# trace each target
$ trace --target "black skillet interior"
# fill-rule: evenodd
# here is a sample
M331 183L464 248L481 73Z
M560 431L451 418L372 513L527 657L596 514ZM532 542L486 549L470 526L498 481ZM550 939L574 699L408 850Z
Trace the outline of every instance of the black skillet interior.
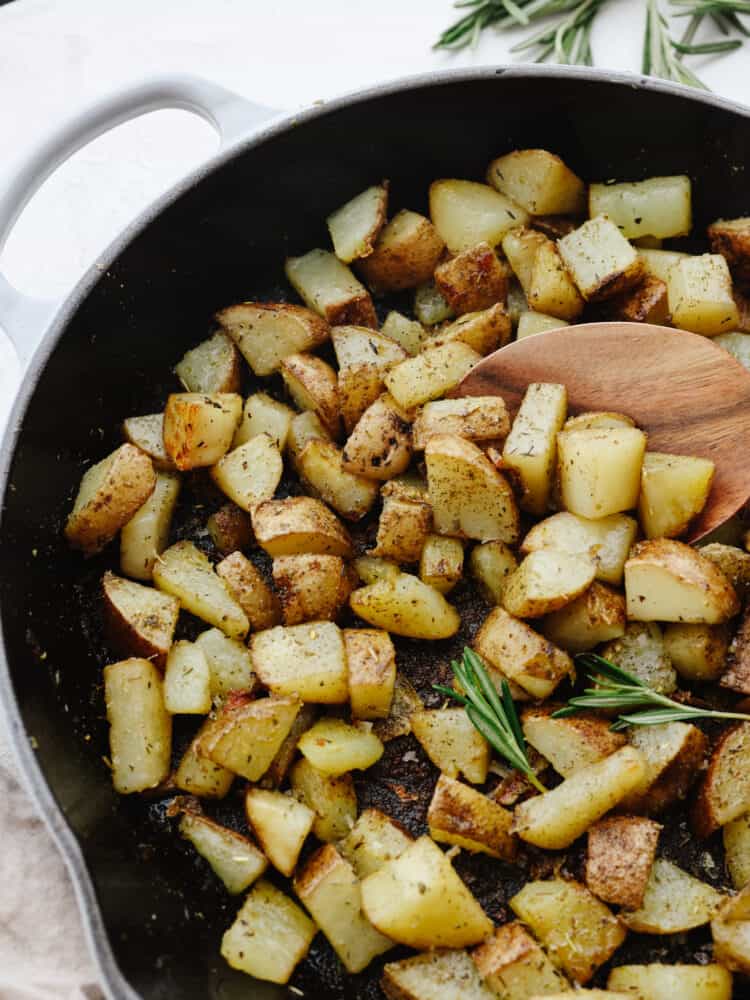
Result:
M635 179L652 174L688 173L693 177L696 230L720 215L750 214L750 192L744 165L750 161L750 119L673 94L643 90L636 85L561 77L505 76L500 72L486 78L417 86L325 112L237 156L182 197L143 231L101 278L77 312L43 372L26 414L6 493L0 538L0 607L10 669L27 730L46 778L85 854L114 953L126 979L147 1000L287 996L285 989L252 982L225 968L217 953L220 937L239 904L223 897L205 866L176 844L161 803L117 800L101 757L108 753L99 672L108 655L99 638L95 593L103 567L117 564L115 547L89 564L64 546L59 529L84 467L117 445L123 416L157 411L174 384L169 372L184 350L204 337L216 308L240 299L287 296L281 266L284 255L327 244L325 214L365 186L389 176L393 206L425 211L428 182L443 175L480 179L490 158L515 147L541 146L558 152L582 177ZM361 804L378 803L419 832L435 772L409 744L396 740L369 791L361 790ZM292 981L308 997L359 998L380 996L374 974L346 980L323 941ZM518 872L461 857L458 867L496 919L506 918L505 900L520 883ZM424 692L443 673L454 646L400 643L400 664ZM706 955L704 935L696 934L626 945L619 962L635 956L677 960ZM685 846L684 823L665 849L707 879L721 885L722 866ZM481 608L457 591L470 635ZM206 541L194 519L182 517L176 532ZM196 479L189 493L209 508L215 500ZM218 810L229 822L241 822L237 799Z

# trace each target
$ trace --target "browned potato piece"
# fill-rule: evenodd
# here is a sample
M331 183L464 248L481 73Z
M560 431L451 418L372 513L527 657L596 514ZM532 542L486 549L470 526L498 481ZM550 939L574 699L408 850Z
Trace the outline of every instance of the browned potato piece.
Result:
M481 356L466 344L459 341L451 341L440 346L427 348L419 355L404 361L392 368L385 376L384 382L399 406L406 410L443 396L457 387L467 373L481 360Z
M341 416L347 433L351 433L364 413L384 393L383 371L375 364L359 364L340 369L338 373L338 393Z
M726 661L726 670L721 679L721 686L745 695L750 695L750 605L744 612L736 633L729 648L729 654Z
M467 312L458 319L444 327L424 344L424 348L439 346L443 344L458 341L466 344L481 355L486 355L508 343L512 335L512 323L503 303L499 302L481 311Z
M638 284L642 278L645 270L642 259L613 222L605 216L598 216L583 223L580 227L558 241L558 246L563 262L571 274L585 300L598 300L612 297Z
M712 542L700 547L701 554L716 564L728 578L741 600L745 601L750 594L750 554L735 546L716 542Z
M265 788L279 788L284 782L289 771L297 757L297 744L300 738L315 722L318 716L318 707L310 704L304 704L300 710L294 721L290 730L280 747L259 784Z
M348 669L348 680L352 717L356 719L366 719L387 718L392 704L396 679L396 660L394 647L388 632L377 629L344 629L343 633Z
M239 395L232 393L203 394L199 393L178 393L169 395L164 416L164 439L165 449L178 470L183 471L200 467L212 466L222 458L230 448L241 415L242 401Z
M330 330L327 322L308 309L288 303L256 302L245 302L223 309L216 315L216 319L223 329L234 341L256 375L267 376L277 371L283 358L291 354L313 350L329 339Z
M356 614L371 625L409 638L424 639L447 639L458 631L461 621L459 613L438 591L422 582L418 577L405 573L400 573L392 578L384 578L354 591L350 597L350 606Z
M317 416L311 411L304 411L293 418L290 425L287 441L287 450L293 466L298 469L299 457L308 441L315 439L331 440L331 436L322 424Z
M276 442L268 435L264 433L256 436L226 454L210 470L211 477L219 488L238 506L248 512L260 503L272 498L283 474L283 460Z
M445 248L445 243L428 218L408 210L402 210L382 229L372 252L358 264L359 271L370 287L378 293L413 288L430 280Z
M180 609L179 601L153 588L121 578L107 570L102 580L105 625L108 640L121 655L139 657L150 660L163 669L172 640Z
M356 521L364 517L374 504L378 496L378 483L372 479L352 473L343 466L342 451L332 442L316 439L308 441L299 457L298 464L300 476L313 492L330 505L339 514L349 520Z
M533 259L527 295L529 307L535 311L567 321L574 321L584 309L584 302L557 246L550 240L540 246Z
M281 615L278 599L254 565L239 550L231 553L216 566L216 571L246 615L253 631L266 629L280 623Z
M420 559L419 575L423 582L444 594L449 593L462 578L464 555L463 545L459 539L432 534L426 540Z
M678 674L688 680L697 681L715 680L721 676L726 666L730 635L727 625L714 625L673 623L666 626L663 637L665 650ZM735 677L728 671L729 683L722 681L722 685L750 695L750 677L748 678L747 689L734 687Z
M613 298L608 299L606 303L606 319L665 325L669 315L669 310L666 283L655 277L646 275L638 285Z
M395 364L408 358L409 354L404 348L389 337L364 327L342 326L334 329L332 336L338 367L338 391L340 411L347 432L351 432L364 412L384 392L383 378L386 371Z
M267 434L275 443L281 452L285 449L292 421L297 415L293 409L263 392L255 392L246 399L241 422L237 429L232 445L235 449L257 435Z
M602 656L633 675L657 693L670 695L677 689L677 678L676 673L665 650L660 627L655 623L630 622L619 638L610 641L600 651Z
M227 699L210 726L202 733L198 751L215 763L250 781L257 781L267 770L288 733L301 706L301 702L296 698L271 696L254 700L235 693Z
M673 934L689 930L709 922L721 903L724 897L713 888L684 871L666 859L660 858L653 862L642 905L634 911L621 911L620 918L626 926L637 932L651 934Z
M388 314L381 328L381 333L397 342L409 355L413 356L419 353L423 343L428 335L427 331L418 320L412 320L392 309Z
M406 677L397 672L391 705L388 717L381 720L377 720L372 724L374 732L383 743L401 736L410 734L412 730L411 717L414 712L422 711L424 704L420 696Z
M375 242L386 221L388 193L388 182L384 181L381 185L371 186L351 199L328 216L326 220L336 255L343 263L349 263L355 259L364 258L372 254Z
M437 289L455 313L459 315L486 309L498 302L504 302L507 296L508 275L491 246L485 242L481 242L461 252L435 269L434 279Z
M493 604L501 604L505 584L510 575L514 572L518 564L515 556L512 551L505 543L498 541L489 541L474 546L469 557L469 568L484 599Z
M699 837L707 837L717 829L750 810L750 723L743 722L723 733L713 750L706 773L702 780L693 806L692 817L693 828Z
M453 435L475 441L493 440L507 436L510 429L510 422L505 404L501 397L469 397L458 399L442 400L426 403L419 412L413 426L413 445L416 450L423 450L431 437L444 434Z
M567 414L567 392L564 386L554 383L537 383L528 384L521 404L503 448L502 456L504 465L515 473L521 488L521 505L532 514L541 517L547 512L554 485L558 435Z
M637 534L638 526L634 519L625 515L617 514L594 520L588 519L563 511L546 518L535 525L524 538L521 548L523 554L540 549L550 549L591 556L597 565L597 578L603 582L618 585L622 582L624 565Z
M347 600L352 589L352 581L346 565L341 557L332 555L300 554L275 557L273 564L273 580L281 602L284 624L293 625L308 621L334 619Z
M582 595L561 609L546 616L539 625L543 634L558 646L572 653L581 653L592 649L601 643L617 638L625 633L626 617L624 596L595 580Z
M359 879L363 879L379 869L387 862L401 855L406 848L413 842L413 838L400 825L378 809L368 808L363 811L349 833L338 845L338 850L352 865Z
M488 185L466 180L452 179L440 179L431 183L429 191L430 215L435 226L451 252L456 254L486 240L490 246L496 246L508 230L524 225L528 219L528 213L520 206Z
M405 471L408 467L412 455L411 428L407 414L399 408L390 395L385 393L367 408L352 431L343 449L342 466L346 471L375 480L387 480Z
M124 444L103 460L87 470L81 481L74 505L65 525L65 536L70 545L83 551L85 555L94 555L103 549L152 494L156 484L156 476L150 457L131 444Z
M174 470L174 466L164 446L163 434L164 416L163 412L149 415L127 418L123 423L123 433L128 442L134 445L144 452L152 459L155 469Z
M471 955L483 981L493 992L494 996L507 1000L525 1000L529 997L545 997L556 991L563 993L568 989L567 980L555 967L538 943L528 932L521 923L512 922L495 928L493 936L474 950Z
M300 257L287 258L285 265L286 276L305 303L332 325L355 324L376 328L377 318L370 294L356 278L349 268L330 252L322 249L315 249Z
M338 777L326 775L314 768L306 758L302 757L296 761L291 771L290 780L293 794L315 812L316 816L313 825L313 833L322 842L336 842L347 836L354 825L357 815L357 798L351 774L345 774Z
M726 259L735 280L742 285L750 284L750 218L745 217L731 220L718 220L708 227L707 233L712 251L716 254L720 254Z
M585 183L556 155L544 149L523 149L510 152L492 161L487 169L487 181L495 188L512 199L533 215L554 215L581 214L585 209Z
M607 757L623 746L626 741L622 733L612 731L607 720L593 714L588 715L583 713L563 718L552 718L553 712L561 706L542 705L526 708L522 715L522 729L527 742L545 758L559 774L566 778L580 770Z
M658 814L674 802L685 797L688 790L704 766L707 744L706 736L694 725L678 722L654 726L635 728L630 737L632 744L640 751L646 762L646 768L642 781L636 789L622 801L621 808L629 812L651 815Z
M272 557L305 552L315 554L331 554L349 558L353 555L352 543L347 531L338 519L321 501L307 497L292 497L282 500L271 500L256 507L252 513L253 528L257 543Z
M399 563L410 563L418 561L425 543L433 525L432 509L428 503L417 500L403 499L396 496L385 496L379 521L375 547L371 551L371 555L394 560Z
M594 561L586 556L574 555L548 550L540 550L527 555L518 568L506 581L503 592L503 605L513 616L527 618L542 617L570 603L586 590L594 580L596 569Z
M175 367L175 373L188 392L209 394L218 393L237 393L240 387L241 369L240 355L233 341L224 333L220 331L185 354L181 360Z
M249 546L252 540L252 524L249 514L234 504L227 503L209 517L206 527L216 548L225 556Z
M440 950L421 953L415 956L385 965L380 985L385 996L390 1000L452 1000L459 997L463 1000L494 1000L494 995L481 981L477 970L464 950Z
M490 756L489 745L470 721L464 707L449 707L441 709L421 710L411 714L411 725L413 733L433 763L448 777L456 778L460 772L467 781L480 785L486 780Z
M318 621L292 626L279 626L255 634L251 639L250 648L253 666L262 683L277 695L298 697L307 702L326 704L343 704L349 700L346 654L341 631L337 625L328 621Z
M502 239L502 249L527 297L529 295L535 258L540 248L552 242L541 233L529 228L519 227L510 230Z
M340 425L337 377L336 372L325 362L311 354L301 353L287 356L281 361L280 370L288 391L301 410L313 410L334 439L338 436Z
M440 774L426 817L432 839L440 843L457 845L471 852L485 853L492 857L511 860L517 855L517 842L510 832L512 814L483 794L456 780Z
M175 784L178 789L201 798L221 799L227 795L235 777L232 772L214 763L199 753L199 747L204 736L211 731L213 720L208 718L189 745L182 758L175 774Z
M473 643L475 649L487 664L535 698L547 698L564 677L573 672L573 663L569 656L533 630L529 625L513 617L503 608L497 607L491 612L480 629Z
M585 882L588 888L602 900L636 910L642 903L656 851L661 825L647 818L632 816L614 816L603 819L589 829L585 873Z

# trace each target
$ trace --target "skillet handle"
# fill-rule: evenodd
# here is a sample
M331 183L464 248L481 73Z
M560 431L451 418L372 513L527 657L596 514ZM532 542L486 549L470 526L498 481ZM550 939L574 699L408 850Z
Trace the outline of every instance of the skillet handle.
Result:
M86 144L117 125L146 113L161 109L176 108L194 112L209 122L218 132L223 147L278 112L254 103L213 83L193 76L176 74L139 83L124 91L106 96L61 124L27 157L11 170L9 181L0 193L0 253L22 210L36 191L61 163ZM35 299L18 292L0 272L0 327L9 335L23 365L27 362L49 326L59 302Z

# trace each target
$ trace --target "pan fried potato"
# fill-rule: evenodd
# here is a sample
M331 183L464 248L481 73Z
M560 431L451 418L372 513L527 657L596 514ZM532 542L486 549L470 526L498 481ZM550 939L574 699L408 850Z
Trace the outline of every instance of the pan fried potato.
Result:
M376 930L362 913L362 888L350 863L342 857L331 843L322 847L310 858L294 880L295 891L313 917L348 972L357 973L367 967L373 959L395 946L393 941Z
M626 624L626 609L624 596L595 580L582 595L564 607L545 616L539 627L544 635L558 646L573 654L589 651L598 645L624 635Z
M311 411L305 411L293 417L290 427L287 442L287 452L294 468L298 470L299 457L308 441L315 439L331 440L331 436L322 424L317 416Z
M420 355L399 363L385 375L384 381L393 398L404 411L435 399L454 389L482 357L467 345L457 341L424 350Z
M212 697L223 697L234 691L241 691L249 694L254 693L257 683L248 649L241 641L230 638L217 628L213 628L201 633L194 643L204 654L208 663L210 678L210 689Z
M502 250L528 299L530 290L534 261L540 248L550 242L547 237L533 229L524 227L510 229L502 238Z
M640 524L647 538L677 537L685 531L693 518L701 512L706 503L710 492L715 470L714 462L706 459L653 452L644 454L641 475L641 489L638 507Z
M150 587L121 578L107 570L102 580L105 628L108 640L121 655L149 659L158 667L163 668L171 645L181 606L178 600Z
M642 905L657 846L661 825L647 818L634 816L613 816L600 821L589 829L585 873L585 882L590 891L604 901L633 910Z
M469 559L469 571L474 578L484 599L493 604L501 604L503 591L507 580L517 567L517 560L511 549L505 543L498 541L487 541L473 547Z
M626 515L618 514L592 520L566 512L559 512L534 525L524 539L520 549L523 554L545 549L589 556L597 565L597 580L616 585L622 582L625 563L636 537L638 526L634 519Z
M155 468L167 471L174 471L174 466L164 446L163 432L164 420L164 412L128 418L123 422L123 433L128 442L137 447L151 458Z
M526 337L567 326L570 323L547 314L530 310L525 310L520 314L516 334L516 339L520 340Z
M175 784L178 789L201 798L222 799L228 794L235 777L232 772L216 764L200 754L199 749L202 740L211 730L213 722L209 717L204 723L188 746L181 759L175 774Z
M350 863L359 879L363 879L379 869L388 862L400 856L413 841L412 837L397 823L378 809L370 808L363 811L349 833L338 845L338 850Z
M522 490L521 507L538 516L543 515L548 507L554 479L557 450L557 436L564 422L567 408L567 394L564 386L550 383L532 383L528 387L503 449L503 463L519 477Z
M743 889L750 881L750 811L727 823L722 829L722 833L726 864L734 888L738 890Z
M257 631L269 628L280 623L281 611L278 599L254 565L241 552L233 552L217 565L216 572L223 581L232 596L240 606L248 619L251 630Z
M546 759L559 774L565 778L571 777L577 772L604 759L622 747L626 742L623 734L611 730L607 721L599 716L584 713L564 718L553 718L552 714L559 706L542 706L527 707L522 714L522 728L526 741Z
M431 437L447 434L475 441L483 441L506 437L511 427L506 407L502 397L489 397L470 397L429 402L422 407L413 425L413 445L415 450L423 450Z
M627 996L646 997L650 1000L673 1000L677 996L683 1000L732 1000L732 975L726 968L718 964L700 965L681 964L671 965L654 963L647 965L622 965L610 971L607 986Z
M454 607L436 590L410 574L402 573L395 577L382 579L354 591L350 597L350 605L355 614L371 625L405 637L419 639L444 639L454 635L460 627L460 616Z
M309 309L286 303L275 303L245 302L223 309L216 315L216 319L225 333L231 337L250 366L256 376L267 376L277 371L283 358L289 355L313 350L328 340L330 333L329 324Z
M486 796L459 782L441 773L428 809L427 819L430 835L436 842L456 845L472 852L480 852L496 858L511 860L516 856L517 850L516 842L509 832L512 821L512 814Z
M699 682L715 680L721 676L725 668L729 645L729 633L726 625L714 625L673 623L666 626L663 637L665 651L678 674L686 680ZM750 693L750 683L746 693Z
M278 791L249 787L245 795L245 811L247 820L267 858L276 869L288 877L292 875L304 843L313 826L315 815L304 803L290 795Z
M465 180L443 179L432 182L429 191L430 214L433 224L451 252L457 254L483 241L494 247L500 242L506 231L527 223L528 214L522 207L487 185Z
M286 258L285 267L286 277L307 306L332 325L354 324L376 328L377 318L370 294L344 263L327 250L313 249L303 256Z
M317 495L331 506L339 514L349 520L356 521L364 517L374 504L378 496L378 481L348 471L343 465L343 452L332 442L314 439L308 441L299 457L298 464L300 476Z
M574 321L584 309L584 301L557 246L550 240L541 245L534 256L527 294L529 307L539 313L544 313L568 321Z
M294 765L290 773L291 787L294 795L315 812L312 832L322 842L336 842L347 836L354 825L357 815L357 799L352 777L348 774L335 778L318 771L304 758L300 758Z
M362 415L348 438L342 453L342 467L345 471L374 480L386 480L402 473L408 468L412 454L411 427L407 415L397 405L387 392L379 397Z
M269 501L258 506L252 512L253 529L257 543L272 557L302 553L338 555L349 559L353 554L352 543L347 531L335 515L320 500L302 496Z
M396 677L396 659L392 640L386 631L374 629L344 629L343 635L348 667L348 679L352 718L357 719L388 718L392 702Z
M691 196L691 181L687 175L653 177L642 181L611 184L594 183L589 186L589 213L591 217L607 216L627 239L632 239L647 236L666 238L689 235L692 225Z
M487 776L490 757L489 745L481 734L476 730L463 707L452 707L443 709L421 710L413 713L410 719L412 732L436 767L449 778L456 778L460 772L466 780L474 784L483 784Z
M261 787L272 790L277 789L284 783L297 755L297 743L300 737L316 720L318 716L318 706L303 704L288 733L264 775L259 783Z
M252 523L248 513L242 510L233 503L227 503L212 514L206 524L206 528L215 546L221 554L227 556L237 551L250 546L252 542Z
M435 286L432 280L415 289L413 309L417 320L426 327L433 327L437 324L452 318L452 310Z
M87 470L81 481L73 508L66 521L65 534L68 543L88 556L100 552L151 496L156 486L156 475L150 457L131 444L123 444L107 457Z
M359 364L340 369L338 373L338 395L342 421L346 432L351 433L365 412L385 391L382 371L376 364Z
M392 339L402 347L409 355L413 356L419 353L424 342L428 335L421 323L416 320L412 320L392 309L388 314L381 328L381 334Z
M387 718L376 720L372 723L372 730L384 743L401 736L410 734L412 730L411 721L411 716L415 711L420 711L425 707L422 699L407 678L402 674L397 672L389 714Z
M354 197L330 214L326 220L336 256L344 263L350 263L356 259L365 258L372 254L377 238L386 221L388 193L388 183L370 187Z
M207 714L211 708L211 691L209 666L203 651L193 643L182 640L173 644L167 658L163 686L164 704L169 714Z
M603 215L588 220L575 230L558 241L559 252L581 294L587 301L604 299L620 293L637 284L643 276L645 268L637 252L622 234L615 223Z
M725 664L726 670L721 679L721 686L742 694L750 694L750 611L746 608L729 650L729 655Z
M230 928L226 931L222 939L221 954L230 966L258 979L283 984L288 982L296 966L306 955L317 931L316 926L296 904L269 882L261 879L250 891Z
M707 234L713 254L719 254L724 257L735 280L741 285L747 285L750 281L750 219L745 217L731 220L718 220L708 227Z
M445 243L429 219L413 211L401 210L387 224L380 234L372 252L359 262L359 272L372 290L379 293L414 288L430 280L445 248Z
M375 547L371 551L371 556L401 563L412 563L418 561L433 525L432 507L427 503L400 498L396 496L385 496L379 520ZM366 583L375 582L366 579Z
M733 296L730 272L724 257L716 254L705 254L680 259L670 270L667 279L669 307L673 324L679 328L710 337L737 329L739 322L739 313Z
M559 850L567 847L607 812L624 799L642 780L647 765L637 749L625 746L600 761L579 770L554 789L519 804L515 809L512 831L524 840L537 846L551 850Z
M219 331L193 349L188 351L175 367L175 372L187 392L208 394L221 393L235 393L239 391L241 376L240 355L233 341L223 332Z
M425 449L429 496L432 507L434 524L437 533L482 541L497 540L512 544L518 540L519 516L512 490L508 482L476 445L455 435L435 435L428 440Z
M701 545L701 554L715 563L729 579L738 595L744 601L750 593L750 555L742 549L734 546L717 542Z
M147 659L132 658L105 666L103 674L107 718L110 726L109 738L113 785L117 792L124 795L156 787L168 776L171 752L172 722L164 703L162 678L159 669Z
M548 697L563 678L573 673L573 663L569 656L533 630L525 623L513 617L504 608L496 607L485 620L472 645L487 664L535 698L542 699Z
M167 453L177 469L181 471L214 465L229 451L241 415L242 403L241 397L235 393L178 393L169 395L164 416L164 443Z
M269 696L252 701L243 695L227 700L208 729L202 735L198 751L215 763L252 782L263 776L288 733L301 706L299 699Z
M508 343L512 335L512 324L503 304L499 302L483 310L465 313L442 329L426 342L425 347L439 346L452 342L463 342L481 355L486 355Z
M647 274L666 283L670 272L676 263L688 257L687 253L663 250L658 248L639 248L638 252Z
M252 635L250 649L254 670L264 685L277 696L294 695L306 702L325 704L339 704L348 701L348 685L346 655L341 630L332 622L318 621L292 626L280 626Z
M352 582L346 566L340 556L299 554L276 557L273 563L273 579L280 600L285 625L295 625L306 621L334 619L340 610L346 603L352 588Z
M707 837L717 829L742 815L750 809L750 723L741 723L723 733L713 750L706 773L702 779L694 805L692 816L693 828L699 837Z
M631 418L623 414L611 411L590 411L569 417L562 428L566 431L571 430L585 430L599 428L634 427L635 423Z
M271 438L282 453L285 449L292 420L296 415L294 410L263 392L258 392L249 396L245 402L241 421L236 431L232 446L236 449L258 435L265 434Z
M669 319L668 289L665 283L659 279L647 274L638 285L606 301L605 310L608 319L629 322L641 322L659 325L666 325Z
M724 573L711 561L689 546L675 540L657 539L638 543L632 550L624 571L628 618L632 620L719 624L728 620L739 611L739 603L734 589Z
M365 770L379 760L383 752L383 745L374 733L349 724L338 718L324 718L317 722L302 735L298 743L298 749L319 772L336 777L353 770Z
M180 541L166 550L155 565L153 575L155 585L161 590L180 600L181 607L224 632L231 637L241 639L245 637L249 629L249 622L240 605L232 596L221 578L217 576L207 557L190 541Z
M381 372L408 358L409 354L403 347L388 336L365 327L353 325L342 325L334 328L331 335L338 366L341 370L368 365L374 366Z
M385 996L390 1000L451 1000L456 997L466 1000L494 1000L494 995L481 981L477 970L464 950L443 950L419 954L415 956L385 965L380 985Z
M283 474L283 461L276 442L265 433L260 434L226 454L211 468L211 476L219 488L241 509L249 512L260 503L273 497Z
M557 992L564 993L569 990L569 985L562 973L558 971L538 943L528 932L521 923L511 922L495 928L493 936L473 950L472 957L482 980L495 996L507 1000L526 1000L530 997L546 997Z
M716 890L685 872L666 859L657 859L653 864L642 904L637 910L621 912L620 919L631 929L639 933L654 934L669 934L683 932L708 923L714 915L724 897Z
M556 965L572 979L579 983L586 983L591 979L598 967L608 960L625 939L626 931L610 910L580 883L556 877L548 881L533 881L526 884L509 902L515 914L528 925Z
M512 199L533 215L581 214L585 207L585 184L556 154L542 149L524 149L511 152L492 161L488 167L487 176L488 183Z
M281 361L280 371L288 392L300 409L313 411L334 439L338 436L340 424L337 377L335 371L325 362L311 354L301 353L287 356Z
M692 724L677 722L671 722L653 726L635 728L629 739L642 755L646 764L644 775L640 783L621 803L621 809L641 814L657 815L666 808L684 797L704 766L708 742L702 731Z
M508 275L491 246L486 242L481 242L462 251L434 269L435 286L457 316L484 310L499 302L504 302L507 296Z
M564 431L557 435L558 465L561 483L561 496L564 507L570 512L586 518L597 519L633 509L637 505L641 483L641 471L646 445L646 434L635 428L622 427Z
M432 534L426 540L420 559L419 575L422 581L443 594L449 593L462 578L464 555L463 546L459 539Z
M643 624L630 622L620 637L608 643L601 651L602 655L618 666L632 674L653 690L661 694L671 694L677 688L677 677L665 648L660 628L656 623Z
M510 614L520 618L542 617L572 602L586 590L594 580L596 566L589 557L548 550L541 550L527 555L518 568L506 581L503 593L503 605Z
M388 862L362 882L363 910L370 922L382 933L399 943L418 949L445 947L459 948L478 943L492 933L492 923L484 914L479 904L453 869L449 860L428 836L423 836L413 843L397 858Z
M235 895L244 891L264 873L268 865L266 858L248 838L201 815L191 812L184 812L180 820L179 829L181 836L190 841L195 849L209 864L229 893Z

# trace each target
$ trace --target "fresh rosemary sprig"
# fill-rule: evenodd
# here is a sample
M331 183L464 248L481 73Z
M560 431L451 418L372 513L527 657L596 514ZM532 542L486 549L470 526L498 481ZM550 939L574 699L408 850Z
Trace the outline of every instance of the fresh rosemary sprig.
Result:
M653 725L700 718L750 720L750 715L739 713L719 711L680 703L656 692L633 675L593 652L576 656L576 662L586 670L589 678L596 686L585 689L583 694L570 699L567 706L555 712L552 717L561 718L573 715L584 709L616 709L620 713L610 728L616 731L625 729L632 725ZM644 708L644 710L622 714L619 710Z
M541 793L546 790L537 777L528 759L525 740L507 681L503 680L500 695L489 677L480 656L465 646L462 662L452 661L451 665L454 675L464 694L444 685L432 685L436 690L463 704L472 723L498 753L519 772L523 773L532 785Z

